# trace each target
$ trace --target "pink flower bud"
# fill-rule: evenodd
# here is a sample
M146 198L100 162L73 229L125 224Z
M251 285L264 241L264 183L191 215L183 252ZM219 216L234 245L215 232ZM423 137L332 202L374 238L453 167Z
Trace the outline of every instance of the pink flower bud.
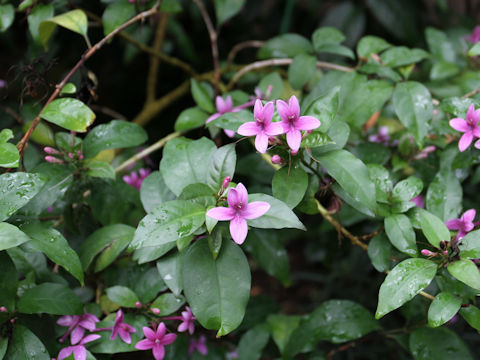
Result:
M140 301L138 301L135 303L135 307L137 308L141 308L142 304L141 305Z
M222 189L226 189L228 186L231 180L230 176L227 176L223 181L222 185Z
M449 254L447 250L443 251L444 256L445 255L448 255Z
M52 156L45 156L45 160L50 163L53 163L62 164L65 163L61 160Z
M433 111L433 115L437 115L438 113L438 109L434 109Z
M10 318L10 323L13 324L14 324L14 323L16 319L17 318L12 318L11 320Z
M427 256L431 256L435 254L429 250L425 249L422 249L421 252L422 255Z
M74 156L73 153L68 153L68 157L71 159L73 159Z
M271 162L274 164L281 164L283 162L282 158L278 155L273 155L271 159Z
M4 313L8 312L8 311L5 306L1 306L0 308L0 312L4 312Z
M296 156L298 154L298 150L291 150L291 154L292 156Z
M160 312L160 309L156 308L152 308L151 311L156 315L160 314L161 310Z
M45 153L53 155L58 155L62 153L57 150L51 147L44 147L44 149L43 149Z

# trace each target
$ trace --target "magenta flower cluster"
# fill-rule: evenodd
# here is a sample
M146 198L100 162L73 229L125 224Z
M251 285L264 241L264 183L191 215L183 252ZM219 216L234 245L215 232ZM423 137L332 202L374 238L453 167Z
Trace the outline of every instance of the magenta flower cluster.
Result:
M479 124L480 118L480 109L475 110L473 103L469 108L465 119L461 118L457 118L451 119L449 123L451 127L460 132L464 133L461 137L459 141L458 145L460 152L465 151L471 144L474 138L480 138L480 128ZM477 140L474 145L475 147L480 149L480 140Z
M138 172L134 171L127 175L124 175L123 178L124 182L131 186L135 187L138 190L140 190L142 184L144 179L150 175L151 171L150 169L146 168L141 168Z
M460 240L475 227L476 223L474 223L474 219L476 215L476 209L469 209L463 213L459 219L452 219L445 222L446 226L451 230L458 230L455 241L459 241Z

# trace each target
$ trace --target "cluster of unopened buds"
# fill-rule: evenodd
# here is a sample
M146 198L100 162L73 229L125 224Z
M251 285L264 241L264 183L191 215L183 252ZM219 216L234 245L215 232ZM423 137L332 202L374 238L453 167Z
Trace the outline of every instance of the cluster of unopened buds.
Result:
M65 153L51 147L44 147L43 151L47 154L44 158L47 162L51 163L62 164L69 162L81 160L85 159L84 158L84 156L80 150L79 150L75 152L71 152Z

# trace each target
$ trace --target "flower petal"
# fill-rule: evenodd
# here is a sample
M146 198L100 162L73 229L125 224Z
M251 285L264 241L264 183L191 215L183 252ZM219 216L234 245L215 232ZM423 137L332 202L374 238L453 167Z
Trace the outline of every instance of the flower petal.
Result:
M480 149L480 140L477 140L474 145L475 148Z
M217 113L212 114L210 117L207 118L206 123L207 124L212 121L216 119L222 115L223 114Z
M255 102L254 109L254 119L259 121L263 121L264 119L264 109L261 100L257 99Z
M248 122L243 124L238 128L237 133L243 136L254 136L258 134L260 130L256 123L254 122Z
M233 101L231 96L227 96L224 105L225 103L225 108L223 112L230 112L233 108Z
M461 221L462 219L464 223L472 223L476 215L476 210L474 209L468 209L461 217Z
M256 201L248 204L241 212L241 216L245 218L246 219L255 219L264 215L270 208L271 207L269 203L261 201Z
M68 346L70 347L63 348L59 353L57 358L58 360L62 360L68 357L72 354L73 350L73 346Z
M163 345L155 344L152 350L155 360L163 360L163 359L165 355L165 350Z
M185 321L183 322L178 326L177 331L179 332L183 332L187 331L188 327L188 323L189 322Z
M285 102L282 100L277 100L276 103L277 111L280 117L283 121L288 121L289 111L289 105Z
M74 322L74 317L70 315L66 315L61 317L57 320L57 324L61 326L69 326L73 324Z
M319 127L321 124L319 120L314 117L310 116L302 116L295 121L295 128L299 130L312 130Z
M118 332L118 333L120 337L125 343L130 344L131 344L131 337L130 332L124 329L120 328Z
M465 132L469 131L470 128L468 124L464 119L460 118L454 118L449 121L450 126L454 129L461 132Z
M474 115L475 111L474 104L471 104L468 109L467 112L466 119L467 123L472 123L474 119Z
M270 122L273 117L274 111L274 105L272 101L268 101L263 108L263 121L266 122Z
M457 219L453 219L446 221L445 224L446 225L448 229L453 230L457 230L461 228L462 224L463 224L461 220Z
M154 345L155 343L152 341L147 339L143 339L145 340L142 340L137 343L136 342L135 348L139 350L146 350L151 349Z
M81 345L79 345L74 347L73 352L75 360L86 360L87 356L87 353L85 347Z
M300 108L298 100L296 96L294 95L292 95L289 100L289 106L290 114L291 116L295 116L295 118L298 118L300 115Z
M155 341L156 337L156 335L154 331L151 328L147 327L143 327L143 330L144 334L148 340L153 341Z
M222 97L221 96L217 96L215 102L216 102L216 106L217 110L219 113L223 113L227 111L229 111L224 109L227 109L226 103Z
M156 333L156 337L157 339L161 338L165 335L166 331L166 327L164 323L162 321L158 326Z
M206 215L212 218L217 220L224 221L231 220L235 215L235 210L229 207L230 208L222 207L216 207L207 211Z
M162 338L161 343L163 345L168 345L172 343L176 340L177 336L176 334L170 333L168 334L167 334Z
M91 334L89 335L88 335L81 340L80 344L83 345L90 342L94 341L100 338L101 338L101 336L97 334Z
M291 150L295 152L299 150L302 138L301 132L298 130L292 130L288 132L287 132L286 136L287 142Z
M240 245L244 242L248 232L248 226L246 221L243 217L235 216L230 222L230 231L232 238L235 242L236 243Z
M70 337L72 346L73 345L78 344L83 337L85 332L85 329L79 326L78 326L74 328L74 329L71 333L71 337Z
M268 147L268 137L263 131L258 133L255 139L255 148L256 148L258 152L263 153L261 154L265 153Z
M248 193L245 187L242 183L238 183L236 189L239 203L246 206L248 203Z
M473 133L470 131L466 132L465 132L460 139L458 145L460 152L462 152L466 150L469 147L473 140Z
M230 188L227 195L227 201L230 208L234 208L239 202L239 198L238 191L234 188Z
M224 133L225 133L227 137L232 138L235 136L235 131L227 129L224 129Z
M283 123L275 122L266 122L264 128L265 135L266 134L270 136L275 136L280 135L284 133L284 126L281 124Z

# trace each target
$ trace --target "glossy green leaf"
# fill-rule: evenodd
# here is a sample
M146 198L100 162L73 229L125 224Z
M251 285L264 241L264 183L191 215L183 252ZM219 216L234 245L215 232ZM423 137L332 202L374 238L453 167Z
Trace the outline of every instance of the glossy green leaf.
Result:
M218 119L213 120L206 125L207 128L214 126L221 127L219 128L231 130L236 132L238 130L239 126L246 122L253 121L253 115L251 111L247 110L242 110L237 112L232 112L226 113L217 118Z
M332 27L322 27L314 31L312 35L312 39L314 50L318 52L321 47L325 45L335 44L339 44L343 42L346 37L341 31L336 28Z
M462 209L462 200L463 194L462 187L454 172L449 169L446 169L439 172L429 186L426 196L426 209L444 221L447 221L458 217Z
M410 49L401 45L396 47L392 47L383 52L381 56L381 60L389 67L397 67L410 64L419 62L429 56L428 52L421 49Z
M67 285L56 283L43 283L26 290L20 298L17 307L19 312L27 314L41 314L43 313L55 315L66 315L83 314L83 304L77 296Z
M462 299L458 297L453 294L446 292L442 292L437 294L431 304L428 311L428 322L429 326L433 327L437 327L442 325L450 320L457 313L460 308L462 303Z
M200 108L208 113L214 113L216 109L210 95L202 83L197 82L193 77L191 80L191 88L192 96L195 102Z
M368 58L372 54L378 54L384 50L392 46L392 45L383 39L372 35L368 35L361 38L357 45L357 53L359 57Z
M433 80L443 80L451 77L455 75L460 71L459 67L455 64L449 62L443 61L439 61L434 64L430 72L430 79Z
M446 33L437 29L431 27L427 27L425 31L425 38L427 42L430 52L435 60L444 60L448 62L456 62L456 51L453 44L450 41Z
M117 257L128 245L133 238L135 228L122 224L112 224L98 229L87 237L80 247L78 252L81 263L86 271L97 255L101 253L101 254L96 263L95 272L101 271L114 261Z
M476 259L480 258L480 230L476 230L471 232L470 232L462 238L461 242L459 242L458 247L460 254L461 259Z
M205 207L185 200L172 200L161 204L141 220L136 231L131 246L136 249L146 247L150 247L162 245L167 245L175 242L180 238L188 236L194 233L199 227L203 225L205 216Z
M301 89L312 77L315 71L316 67L315 68L317 59L313 56L305 53L301 53L294 57L294 58L288 69L288 78L290 83L294 89Z
M175 131L186 131L201 127L203 127L208 117L208 114L198 107L193 107L182 111L178 117L175 123L174 127Z
M395 214L385 218L384 224L386 233L391 243L400 251L408 255L412 256L416 256L417 252L416 237L411 223L409 219L406 215L400 214Z
M269 325L272 337L277 346L282 354L283 354L285 346L286 346L289 340L291 335L298 326L301 320L301 316L289 315L277 314L273 314L268 316L267 320L267 324Z
M50 360L51 358L48 353L46 348L39 338L36 335L23 325L17 325L14 329L13 334L10 340L8 350L5 359L12 360Z
M206 183L214 192L218 192L220 189L224 180L227 176L233 179L237 158L235 148L235 144L228 144L217 149L213 154L210 161L207 172L206 177Z
M293 165L290 167L286 166L277 171L273 177L272 186L272 191L274 196L288 205L292 209L298 205L304 196L308 186L308 176L304 169L298 165Z
M15 247L30 240L30 238L24 233L15 226L4 222L0 222L0 250L3 250Z
M398 82L402 80L402 78L398 73L398 72L390 68L377 63L368 63L363 65L359 68L359 72L371 75L376 75L381 78L386 78L391 80L395 82Z
M181 194L179 195L178 200L188 200L189 202L197 204L203 206L205 210L209 207L214 206L216 202L215 196L214 196L216 192L211 189L210 187L205 184L201 183L191 184L186 186L183 190Z
M74 83L72 83L70 82L64 85L60 93L60 95L71 94L75 94L77 91L77 89Z
M117 286L110 287L105 290L108 297L111 300L115 303L123 307L131 308L135 308L136 304L139 300L136 294L128 287L122 286L117 285Z
M140 197L144 208L147 213L151 211L158 206L164 202L169 201L175 199L175 195L170 191L166 185L163 177L160 171L153 171L148 177L143 180L140 190Z
M82 102L79 100L71 98L61 98L53 101L43 110L40 116L44 119L68 130L79 132L86 132L87 128L92 124L95 118L95 114Z
M436 248L440 248L440 241L450 241L450 232L443 221L436 216L432 214L427 211L421 211L420 214L421 223L421 227L422 231L429 242L431 244Z
M335 87L326 94L318 98L312 102L306 110L305 115L313 116L319 120L321 124L319 128L314 130L319 131L325 132L329 129L336 116L339 104L339 97L340 87ZM302 143L308 142L311 135L308 135ZM315 147L313 146L304 146L307 147Z
M247 220L247 222L250 226L258 228L275 229L290 228L294 228L302 230L305 230L305 228L293 211L283 202L271 196L264 194L249 194L249 202L258 201L264 201L270 204L270 208L265 215L253 220Z
M462 317L466 320L468 324L478 331L480 332L480 309L474 305L470 305L470 306L462 308L459 311Z
M15 9L13 5L11 4L6 4L4 5L0 5L0 32L3 32L7 30L12 24L14 20L15 16Z
M304 37L300 35L291 33L287 33L272 38L265 42L263 46L258 50L257 56L259 59L276 58L280 58L287 57L292 58L301 53L313 53L313 48L309 40Z
M8 173L0 175L0 221L7 219L19 209L29 202L42 188L45 184L46 180L44 176L22 172L15 173Z
M0 360L3 360L5 355L7 351L9 340L10 339L6 337L2 337L1 339L0 337Z
M178 297L171 293L166 293L161 295L157 298L154 301L150 306L151 309L156 308L160 309L160 315L165 316L170 315L178 310L182 307L185 302L185 298L180 295Z
M223 244L221 252L217 260L213 260L206 238L197 241L184 252L182 272L183 276L184 292L188 302L195 316L202 326L211 330L218 330L217 336L222 336L228 334L240 325L244 316L247 303L249 298L251 278L249 266L246 258L240 247L231 241L227 241ZM197 286L201 283L202 287Z
M392 212L397 213L402 213L406 211L415 206L415 203L410 200L420 194L423 188L423 182L418 178L414 176L411 176L406 179L402 180L395 185L392 192Z
M401 306L410 300L421 291L428 286L435 275L437 270L437 266L433 261L417 258L404 260L391 270L380 287L378 304L375 317L378 319Z
M448 97L450 98L443 99L440 104L440 108L444 111L453 115L452 117L456 117L465 118L469 107L473 104L477 109L480 105L480 103L476 100L471 98L455 97Z
M261 324L254 327L245 333L240 339L237 350L239 360L258 360L261 358L263 349L267 344L270 337L270 334L266 325L267 324Z
M13 138L13 132L9 129L3 129L0 133L0 167L11 168L18 167L19 163L19 153L17 147L13 144L7 141Z
M21 228L31 239L30 245L37 251L41 251L53 262L61 266L79 280L83 286L84 277L82 265L77 254L69 245L67 241L60 232L53 228L47 228L38 223L33 223L25 225Z
M389 270L392 262L391 257L392 249L390 243L385 235L386 234L379 234L372 238L368 245L368 255L372 264L377 271L382 272Z
M428 131L429 122L432 118L433 112L432 98L427 88L419 82L408 81L410 82L398 83L396 86L393 95L393 104L397 115L402 123L413 135L418 143L421 143Z
M136 11L135 4L125 1L116 1L109 4L105 10L102 16L102 22L104 31L104 35L107 35L135 15Z
M410 336L409 341L410 350L415 360L449 360L453 359L472 360L473 359L466 345L456 333L451 330L444 327L439 328L420 328L413 331Z
M181 273L181 258L178 252L177 252L168 256L164 257L157 261L156 265L159 273L162 279L171 291L178 297L183 289L183 281Z
M375 187L374 183L370 180L367 168L364 163L349 152L344 150L336 150L323 155L317 156L317 159L326 170L328 174L332 176L349 195L351 195L353 199L361 203L370 209L374 209L376 202Z
M2 287L2 291L0 291L0 302L9 312L13 312L15 309L15 300L17 292L18 282L18 273L14 263L6 251L0 251L0 282ZM0 234L1 234L3 230L0 228Z
M480 290L480 273L475 263L470 260L465 259L463 260L458 260L451 263L447 266L448 272L457 279L469 286L475 289Z
M104 161L91 160L85 162L86 172L85 172L88 176L93 177L107 178L110 179L115 180L116 176L115 170L108 162Z
M215 261L217 259L220 252L223 241L224 236L225 238L226 230L225 232L226 228L225 226L219 226L214 229L211 233L207 235L207 239L212 256ZM209 219L208 215L205 219Z
M207 138L203 138L194 141L182 137L169 141L166 145L163 151L163 157L160 163L160 170L167 185L177 197L187 185L197 183L205 183L207 171L212 156L215 152L217 148L213 142Z
M480 55L480 44L478 43L477 43L469 49L468 54L471 57Z
M131 122L120 120L113 120L108 123L99 125L93 128L86 136L82 144L82 151L86 158L91 158L98 154L101 151L108 149L125 148L137 146L143 144L148 138L146 131L140 126Z
M40 121L35 128L30 138L33 141L41 145L50 146L55 146L55 135L53 131L49 125L44 121ZM25 123L22 127L23 132L26 133L30 127L33 121L33 120Z
M35 6L30 13L28 17L28 25L30 33L32 37L36 43L41 44L39 33L39 27L41 23L45 20L50 18L54 16L54 8L53 4L42 4L40 3Z
M376 198L378 202L385 203L389 203L390 195L393 188L393 183L390 177L389 171L382 166L374 164L368 164L367 166L370 178L371 178L375 185L376 191Z
M217 21L218 27L227 20L234 16L241 10L245 3L245 0L215 0L214 2Z
M38 31L39 31L39 37L40 41L44 47L47 47L48 42L55 29L57 25L65 28L71 31L79 34L85 37L87 36L88 21L86 15L83 11L79 9L75 9L48 19L40 23Z

